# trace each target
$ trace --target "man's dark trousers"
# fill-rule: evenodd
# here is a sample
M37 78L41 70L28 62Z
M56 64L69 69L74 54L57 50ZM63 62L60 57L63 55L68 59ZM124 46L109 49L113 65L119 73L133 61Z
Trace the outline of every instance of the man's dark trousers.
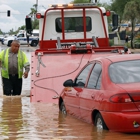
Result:
M2 77L3 83L3 87L4 95L11 96L11 95L15 96L16 95L20 95L21 94L22 86L22 78L19 79L18 76L18 74L10 74L9 77L9 79L5 78Z

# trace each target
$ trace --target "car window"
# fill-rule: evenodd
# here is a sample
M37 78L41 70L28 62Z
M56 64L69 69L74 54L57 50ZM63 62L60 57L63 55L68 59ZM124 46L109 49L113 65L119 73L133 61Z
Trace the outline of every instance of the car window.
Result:
M64 20L64 26L65 30L64 28L65 32L71 33L69 32L82 32L84 31L83 18L84 17L65 17ZM56 18L55 23L56 32L61 33L62 31L62 18ZM91 17L86 17L86 31L91 31L92 29L92 21Z
M96 89L100 89L101 77L102 68L100 64L97 63L97 65L96 63L93 69L89 78L88 85L87 83L87 88Z
M35 36L39 37L39 33L32 33L33 36Z
M16 37L24 37L24 34L20 34Z
M140 60L134 60L130 61L126 61L114 63L109 66L109 75L111 79L114 83L131 83L140 82Z
M97 82L97 84L96 89L100 89L101 85L101 81L102 71Z
M89 64L89 65L85 67L76 79L75 82L75 86L77 86L84 87L87 80L87 78L91 69L93 65L94 64Z

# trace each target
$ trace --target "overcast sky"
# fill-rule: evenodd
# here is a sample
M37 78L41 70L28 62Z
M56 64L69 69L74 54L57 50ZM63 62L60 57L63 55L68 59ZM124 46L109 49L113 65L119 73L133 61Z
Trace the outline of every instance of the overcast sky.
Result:
M25 18L30 12L31 11L30 8L32 8L35 3L36 5L37 1L38 1L38 10L40 10L46 8L51 4L65 4L70 2L74 0L1 0L0 0L0 28L2 31L3 32L7 32L11 30L12 28L14 31L16 30L23 25L25 25ZM10 10L11 12L11 16L9 17L7 17L7 10ZM100 2L108 2L111 0L100 0Z

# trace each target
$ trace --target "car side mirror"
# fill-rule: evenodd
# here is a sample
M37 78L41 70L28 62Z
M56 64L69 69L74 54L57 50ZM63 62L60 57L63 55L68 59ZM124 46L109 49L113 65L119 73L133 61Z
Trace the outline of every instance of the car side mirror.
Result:
M71 79L67 80L63 83L64 88L65 87L73 87L73 80Z

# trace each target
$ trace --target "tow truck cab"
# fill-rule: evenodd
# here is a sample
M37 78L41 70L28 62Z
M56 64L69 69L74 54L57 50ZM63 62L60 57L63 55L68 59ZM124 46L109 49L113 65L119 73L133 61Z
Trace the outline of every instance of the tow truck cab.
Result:
M109 46L108 33L108 27L107 16L111 15L110 11L106 11L104 7L97 7L95 3L91 3L87 4L81 4L67 5L63 5L59 7L58 5L54 5L49 9L44 12L46 13L37 13L35 18L39 19L39 30L40 36L39 34L40 47L41 51L42 49L53 48L58 48L57 43L58 45L59 40L61 40L61 43L69 43L67 44L74 42L93 42L92 37L94 36L97 40L98 43L100 47L104 47ZM118 21L117 21L114 13L113 15L114 19L115 19L113 22L115 25L116 23L115 28L116 26Z
M86 4L75 4L53 5L43 13L37 13L35 18L39 19L39 49L32 53L31 60L31 93L30 91L31 97L31 102L58 102L51 98L56 95L59 96L63 87L63 83L66 79L70 78L70 79L74 78L80 69L89 61L94 58L107 55L114 55L110 52L115 52L119 54L120 50L123 50L123 46L112 47L109 45L108 28L107 16L111 15L110 11L106 11L105 7L99 7L94 3L90 3ZM113 21L114 29L116 29L118 25L118 16L115 14L113 14ZM28 22L28 27L32 23ZM124 53L128 52L127 48ZM30 19L26 21L31 21Z

